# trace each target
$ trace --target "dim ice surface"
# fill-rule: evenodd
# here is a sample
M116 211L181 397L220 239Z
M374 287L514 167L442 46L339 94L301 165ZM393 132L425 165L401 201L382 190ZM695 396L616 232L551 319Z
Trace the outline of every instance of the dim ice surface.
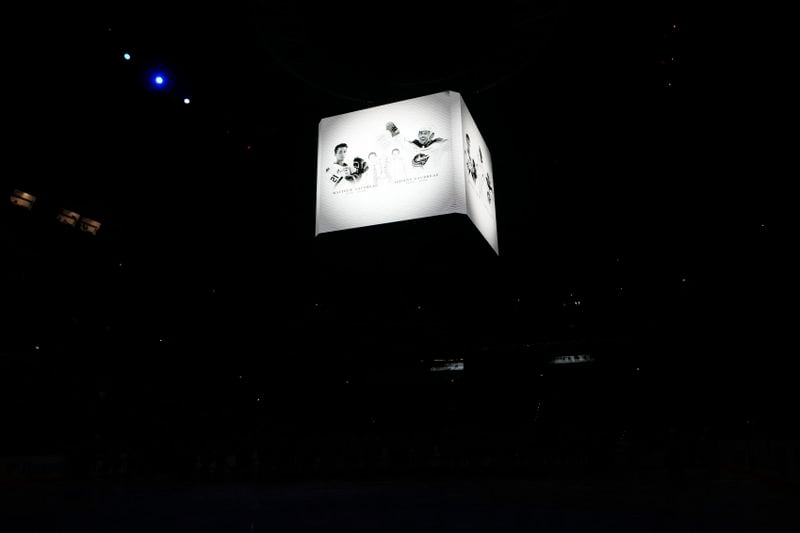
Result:
M498 252L493 177L490 153L459 93L448 91L322 119L319 126L317 180L316 234L387 223L455 213L467 215L496 252Z

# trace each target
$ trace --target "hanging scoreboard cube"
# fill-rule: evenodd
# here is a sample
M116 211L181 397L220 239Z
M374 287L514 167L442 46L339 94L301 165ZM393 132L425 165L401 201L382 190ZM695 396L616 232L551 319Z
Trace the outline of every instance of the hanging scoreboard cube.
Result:
M448 91L322 119L319 126L317 181L316 234L454 213L467 215L494 250L498 254L494 177L489 150L459 93Z

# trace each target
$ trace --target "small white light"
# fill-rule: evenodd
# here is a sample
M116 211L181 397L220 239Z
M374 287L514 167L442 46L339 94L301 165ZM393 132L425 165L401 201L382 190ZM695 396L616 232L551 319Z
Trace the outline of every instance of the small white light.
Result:
M184 104L190 104L191 101L190 98L184 98L183 101Z
M127 52L123 54L123 59L127 61L130 61L132 56L128 53Z
M35 351L36 350L40 350L40 346L39 345L35 345L37 346L34 346Z

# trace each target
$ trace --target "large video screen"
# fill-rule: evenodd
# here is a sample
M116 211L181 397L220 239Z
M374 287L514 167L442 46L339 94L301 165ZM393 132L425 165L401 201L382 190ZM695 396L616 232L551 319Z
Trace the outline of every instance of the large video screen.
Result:
M489 227L488 220L494 220L494 191L490 161L486 147L458 93L449 91L322 119L319 125L316 234L393 222L454 213L467 214L497 252L496 226ZM479 184L466 167L478 169L482 180ZM474 149L477 162L473 164L468 156ZM471 194L483 199L484 204L469 199ZM478 204L488 214L478 211Z
M462 100L461 107L464 165L464 178L466 182L466 210L469 217L480 232L496 252L498 251L494 179L490 152L469 111Z

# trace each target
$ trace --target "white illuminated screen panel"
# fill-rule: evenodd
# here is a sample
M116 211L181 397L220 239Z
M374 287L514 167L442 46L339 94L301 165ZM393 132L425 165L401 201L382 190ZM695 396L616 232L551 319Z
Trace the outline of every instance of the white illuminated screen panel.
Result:
M494 195L494 178L489 151L459 93L449 91L322 119L319 126L317 189L316 234L387 223L455 213L466 214L497 253L498 249Z

